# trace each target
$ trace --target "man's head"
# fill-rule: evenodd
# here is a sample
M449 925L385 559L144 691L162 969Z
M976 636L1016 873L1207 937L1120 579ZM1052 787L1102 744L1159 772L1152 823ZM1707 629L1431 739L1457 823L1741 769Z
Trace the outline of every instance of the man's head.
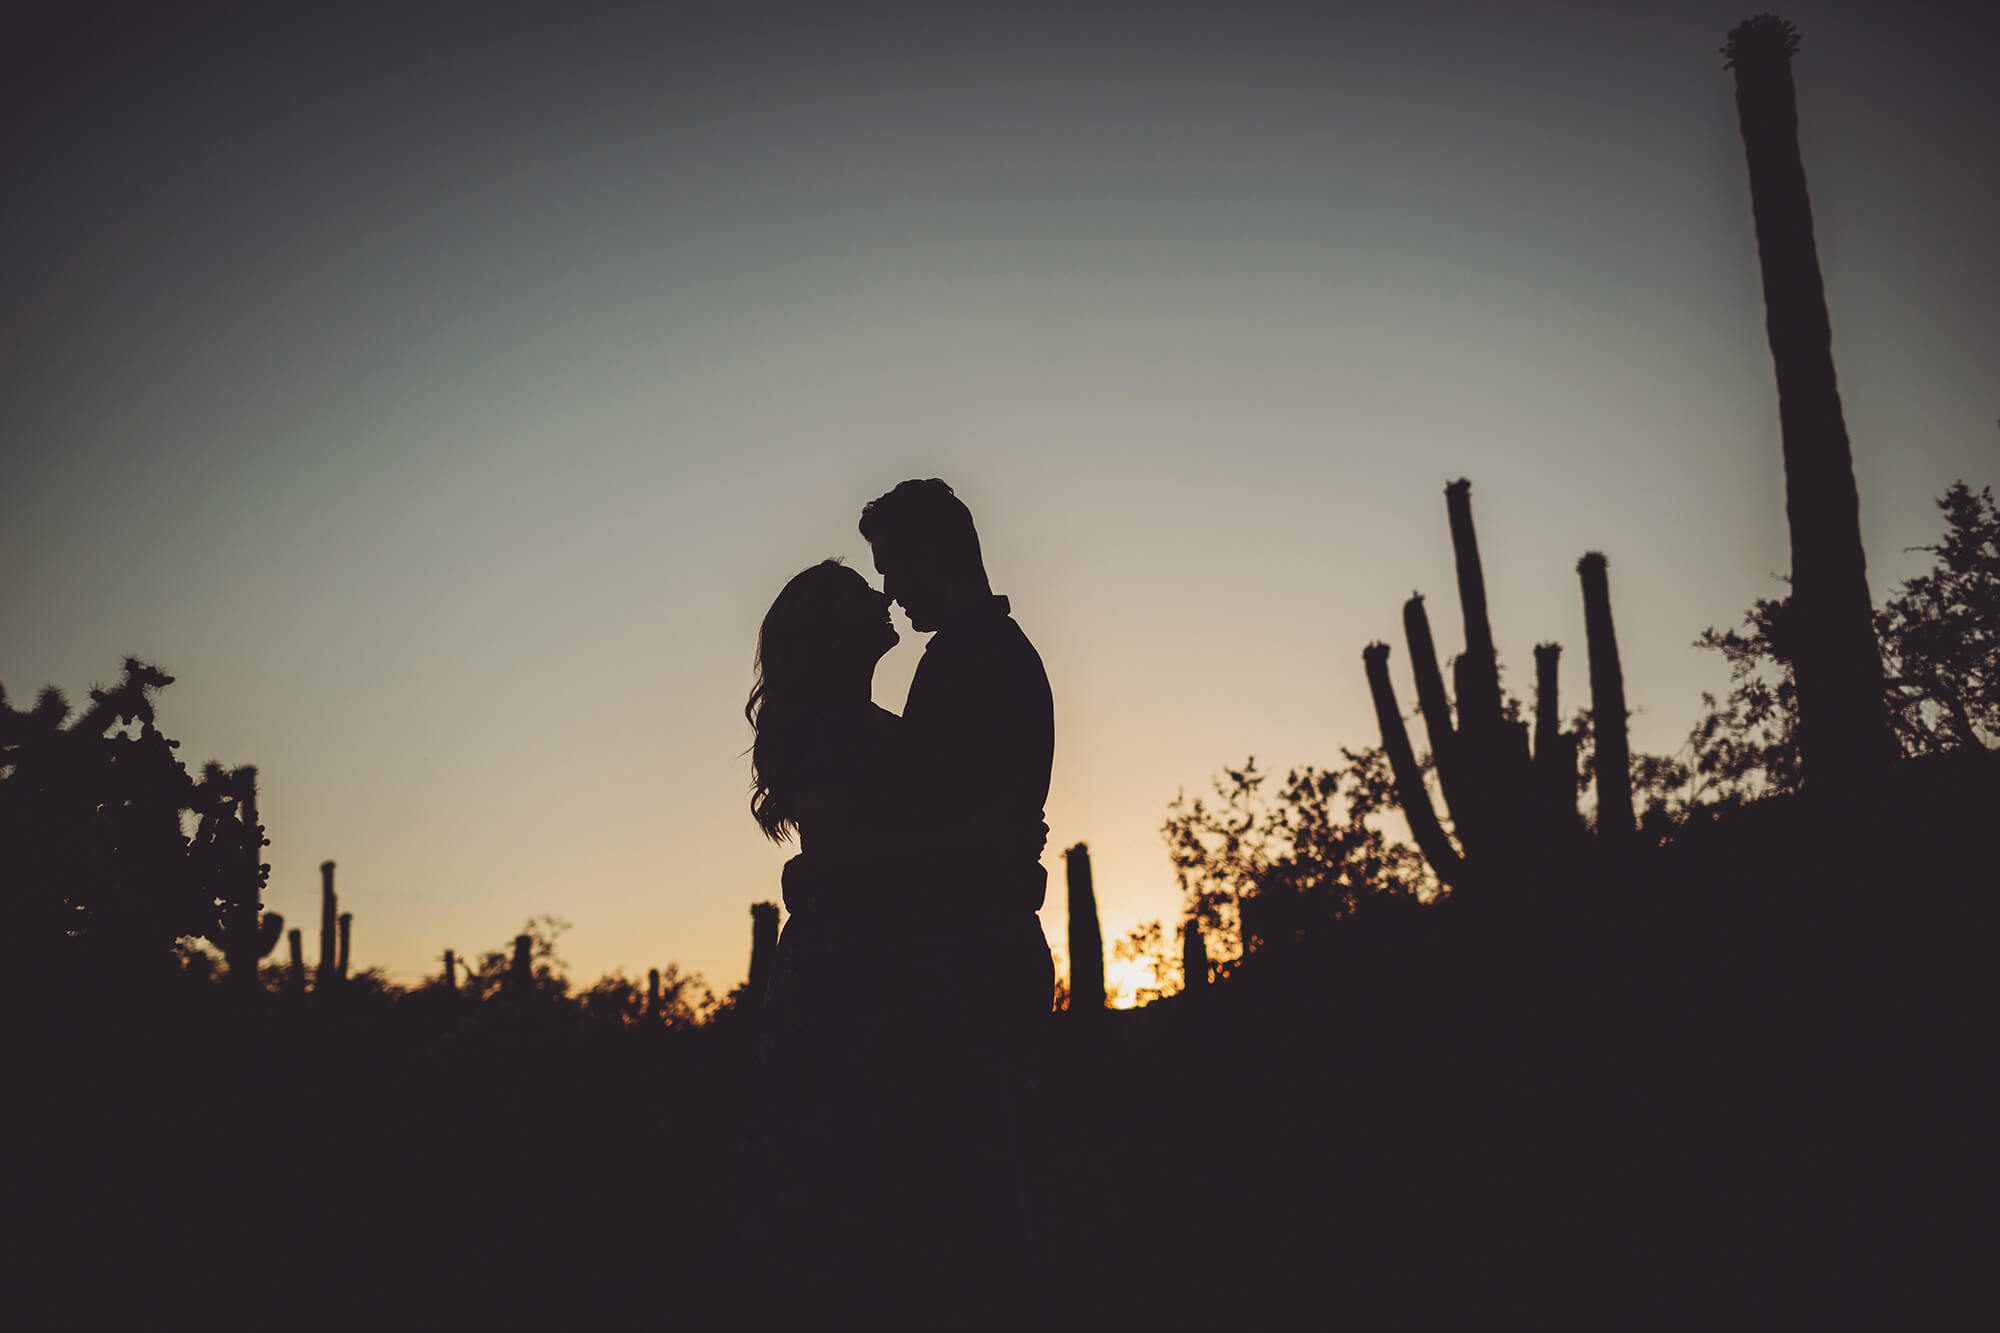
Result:
M904 608L914 628L921 631L935 630L953 610L991 595L972 515L943 480L908 480L863 507L859 532L869 541L885 593Z

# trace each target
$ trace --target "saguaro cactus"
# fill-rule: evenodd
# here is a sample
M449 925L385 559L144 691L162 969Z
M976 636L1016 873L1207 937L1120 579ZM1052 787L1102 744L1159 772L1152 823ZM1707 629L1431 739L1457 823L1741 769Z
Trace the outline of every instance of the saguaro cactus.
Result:
M456 992L457 988L457 958L454 950L446 949L443 954L443 985L446 990Z
M298 928L292 928L287 933L290 955L290 970L287 980L288 988L294 993L304 993L307 982L302 931Z
M650 968L648 974L648 980L646 996L641 1015L650 1020L658 1017L660 1013L661 987L661 975L658 968Z
M1070 975L1069 1002L1071 1012L1095 1012L1104 1008L1106 1000L1102 935L1087 844L1080 842L1065 851L1068 893L1068 934Z
M753 919L753 939L747 984L754 1003L760 1003L768 984L770 972L775 958L779 933L779 905L773 902L762 902L751 905L750 913Z
M1770 346L1777 383L1790 541L1801 776L1808 788L1822 784L1843 790L1862 785L1896 754L1884 706L1881 659L1875 635L1858 514L1858 494L1831 349L1831 332L1799 142L1792 60L1799 41L1792 24L1764 13L1733 28L1722 51L1734 76L1742 140L1745 147Z
M338 952L336 972L340 980L344 982L349 974L352 917L352 912L342 912L338 918Z
M516 937L504 989L517 998L525 998L533 990L533 937L527 933Z
M335 862L328 860L321 863L322 889L321 919L319 937L319 954L315 982L316 987L322 989L331 987L336 981L338 956L337 952L338 906L334 884Z
M1636 829L1636 819L1631 781L1631 757L1626 700L1610 602L1607 559L1599 552L1586 553L1577 564L1585 612L1595 749L1598 832L1610 838L1628 838Z
M1191 916L1183 924L1183 987L1187 992L1197 992L1206 989L1209 981L1209 965L1204 936L1198 918Z
M1404 622L1419 707L1458 843L1455 848L1434 812L1387 673L1388 646L1374 643L1364 651L1364 661L1400 799L1421 850L1445 884L1462 889L1486 874L1482 868L1515 863L1543 850L1536 828L1533 771L1526 724L1509 715L1500 689L1498 665L1471 508L1469 480L1450 482L1445 491L1467 649L1453 661L1456 717L1448 700L1422 595L1413 595L1404 606ZM1558 757L1549 753L1539 765L1546 773Z

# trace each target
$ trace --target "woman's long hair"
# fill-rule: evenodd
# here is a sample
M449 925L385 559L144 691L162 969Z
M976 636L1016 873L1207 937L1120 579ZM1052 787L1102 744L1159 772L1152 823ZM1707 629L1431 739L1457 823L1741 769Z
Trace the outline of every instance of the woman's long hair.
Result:
M754 665L755 677L744 712L753 729L751 814L765 834L776 843L788 841L796 827L795 808L797 771L828 696L829 668L837 665L830 647L844 637L848 628L840 617L840 584L862 577L837 559L828 559L797 574L785 585L767 612L760 628Z

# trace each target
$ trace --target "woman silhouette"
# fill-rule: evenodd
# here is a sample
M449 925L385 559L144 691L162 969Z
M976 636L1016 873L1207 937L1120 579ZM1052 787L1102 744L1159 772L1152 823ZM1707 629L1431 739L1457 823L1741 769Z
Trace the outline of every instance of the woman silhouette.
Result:
M767 836L782 843L795 835L814 865L810 895L787 890L789 913L760 1015L760 1051L767 1118L763 1149L773 1170L765 1214L790 1294L823 1312L853 1299L875 1309L944 1276L924 1256L940 1242L938 1184L952 1173L937 1157L992 1153L991 1144L942 1144L937 1113L949 1105L931 1086L940 1044L958 1040L952 988L986 984L977 967L963 968L937 890L961 866L992 858L1037 858L1046 842L1047 826L1014 827L978 817L915 829L907 815L922 775L911 771L897 715L872 703L872 672L898 640L886 596L837 560L827 560L790 579L762 621L747 716L754 730L752 815Z

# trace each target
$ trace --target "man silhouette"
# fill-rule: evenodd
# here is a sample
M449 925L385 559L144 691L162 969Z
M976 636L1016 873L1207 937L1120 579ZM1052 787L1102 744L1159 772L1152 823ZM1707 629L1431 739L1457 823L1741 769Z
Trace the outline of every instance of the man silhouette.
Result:
M931 1191L913 1202L936 1225L935 1277L955 1287L979 1290L992 1309L1009 1305L1036 1282L1037 1253L1022 1173L1021 1122L1026 1103L1028 1040L1049 1011L1054 980L1038 914L1046 893L1046 873L1037 855L1026 851L953 866L936 886L935 909L948 925L947 947L934 958L919 1003L933 1007L926 1095L912 1110L916 1144L929 1160ZM932 634L909 690L903 716L912 772L910 816L920 826L939 827L969 815L1020 828L1042 824L1055 746L1052 694L1041 658L1011 614L1009 600L992 592L971 513L944 480L907 480L864 507L859 524L888 597L903 607L914 629Z
M1011 615L1009 600L992 592L971 513L944 481L905 481L863 508L859 523L888 597L903 607L916 631L933 633L909 690L903 716L915 773L913 818L922 825L942 825L971 814L1022 829L1042 823L1055 746L1052 695L1040 656ZM1040 911L1047 877L1037 857L960 867L949 893L960 901L939 906L980 916Z

